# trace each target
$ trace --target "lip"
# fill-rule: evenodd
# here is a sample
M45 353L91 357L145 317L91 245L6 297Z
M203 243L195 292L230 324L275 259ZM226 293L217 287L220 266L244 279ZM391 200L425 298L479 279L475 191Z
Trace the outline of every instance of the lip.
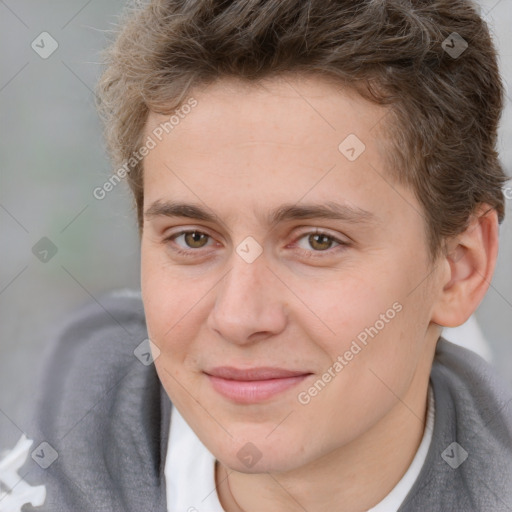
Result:
M312 373L307 371L299 371L273 367L238 368L229 366L214 367L210 370L204 372L212 376L230 380L245 381L254 381L294 377Z
M237 403L245 404L261 402L285 391L295 386L301 382L311 374L311 372L289 370L280 368L264 367L242 369L231 367L217 367L205 373L214 389L223 396Z

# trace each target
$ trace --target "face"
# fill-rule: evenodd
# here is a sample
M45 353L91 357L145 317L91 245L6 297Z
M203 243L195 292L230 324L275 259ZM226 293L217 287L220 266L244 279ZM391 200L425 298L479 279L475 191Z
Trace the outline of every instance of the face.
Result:
M213 455L229 467L242 472L289 471L356 442L379 425L397 418L397 399L413 398L428 377L431 361L426 357L437 338L432 331L431 314L435 298L435 272L431 273L423 215L413 192L391 181L383 165L386 143L377 133L387 111L350 92L315 78L270 80L257 87L224 80L193 93L197 104L146 156L144 166L144 222L142 240L142 291L149 336L160 351L154 365L172 402ZM149 135L170 117L150 114L145 135Z

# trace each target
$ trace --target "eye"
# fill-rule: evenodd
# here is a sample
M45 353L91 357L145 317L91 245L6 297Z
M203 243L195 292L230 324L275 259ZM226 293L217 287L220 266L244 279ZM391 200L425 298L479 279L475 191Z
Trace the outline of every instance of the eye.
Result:
M207 234L197 230L184 230L167 237L163 242L171 242L178 247L170 247L179 254L190 254L195 252L199 249L206 247L209 238L212 238ZM176 243L180 238L184 244Z
M343 250L349 243L333 236L328 233L317 230L316 231L304 233L303 235L298 238L296 243L300 250L300 251L309 256L317 256L313 253L318 253L327 252L331 253L338 250ZM330 250L334 244L337 244L332 251ZM303 243L299 242L303 241Z
M325 253L330 254L346 248L350 244L326 232L317 230L306 232L297 238L292 246L296 247L299 252L306 257L323 257ZM206 233L195 229L185 230L175 233L164 239L164 243L168 244L171 250L177 254L187 256L196 256L202 253L201 249L208 247L208 242L212 237Z

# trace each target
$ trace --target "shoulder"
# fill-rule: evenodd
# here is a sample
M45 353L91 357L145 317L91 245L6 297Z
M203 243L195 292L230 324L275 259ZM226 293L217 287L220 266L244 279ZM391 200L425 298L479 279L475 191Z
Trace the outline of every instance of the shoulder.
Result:
M435 413L433 438L423 469L400 511L416 510L420 505L434 511L448 510L507 511L512 509L512 392L498 376L490 364L473 352L440 338L431 372L431 383L434 391Z
M54 343L55 347L53 355L59 355L57 349L74 349L97 344L101 341L103 347L115 347L120 338L126 340L145 333L146 329L145 324L144 311L140 291L127 290L117 290L108 292L86 302L74 310L62 325L60 332Z
M161 385L152 362L141 296L137 291L123 290L103 294L75 309L62 326L45 355L42 373L31 420L17 446L1 460L0 481L15 478L16 474L25 475L22 485L39 491L32 504L42 499L42 488L46 488L45 511L110 509L117 512L123 500L138 507L151 502L157 510L161 510L163 467L162 455L164 451L171 404ZM12 495L9 499L28 499L25 493L17 497L11 485ZM138 468L137 474L126 470L127 465ZM79 489L85 487L94 492L83 494Z
M67 401L71 407L74 399L83 402L103 392L130 369L136 369L141 364L136 358L136 348L147 340L147 333L141 296L134 291L122 290L108 292L88 301L75 309L63 323L56 336L49 344L42 363L43 372L36 400L36 406L44 416L58 416L61 408ZM70 414L68 408L65 413Z
M440 338L437 347L431 374L431 379L439 395L439 399L444 401L445 395L449 393L450 402L458 404L457 411L461 417L471 417L473 422L482 426L487 425L486 434L493 433L494 426L512 439L512 390L498 374L491 364L472 351Z

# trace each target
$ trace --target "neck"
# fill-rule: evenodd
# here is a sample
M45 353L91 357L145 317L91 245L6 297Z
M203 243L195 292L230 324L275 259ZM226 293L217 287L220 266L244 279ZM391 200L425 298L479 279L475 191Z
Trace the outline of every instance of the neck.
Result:
M284 473L249 474L233 471L217 461L216 472L217 490L221 504L226 512L253 512L264 510L269 512L296 511L325 512L335 510L355 512L368 510L377 504L388 494L404 475L414 458L423 436L426 418L428 383L428 376L416 375L418 382L412 384L408 393L382 419L361 437L300 468Z

